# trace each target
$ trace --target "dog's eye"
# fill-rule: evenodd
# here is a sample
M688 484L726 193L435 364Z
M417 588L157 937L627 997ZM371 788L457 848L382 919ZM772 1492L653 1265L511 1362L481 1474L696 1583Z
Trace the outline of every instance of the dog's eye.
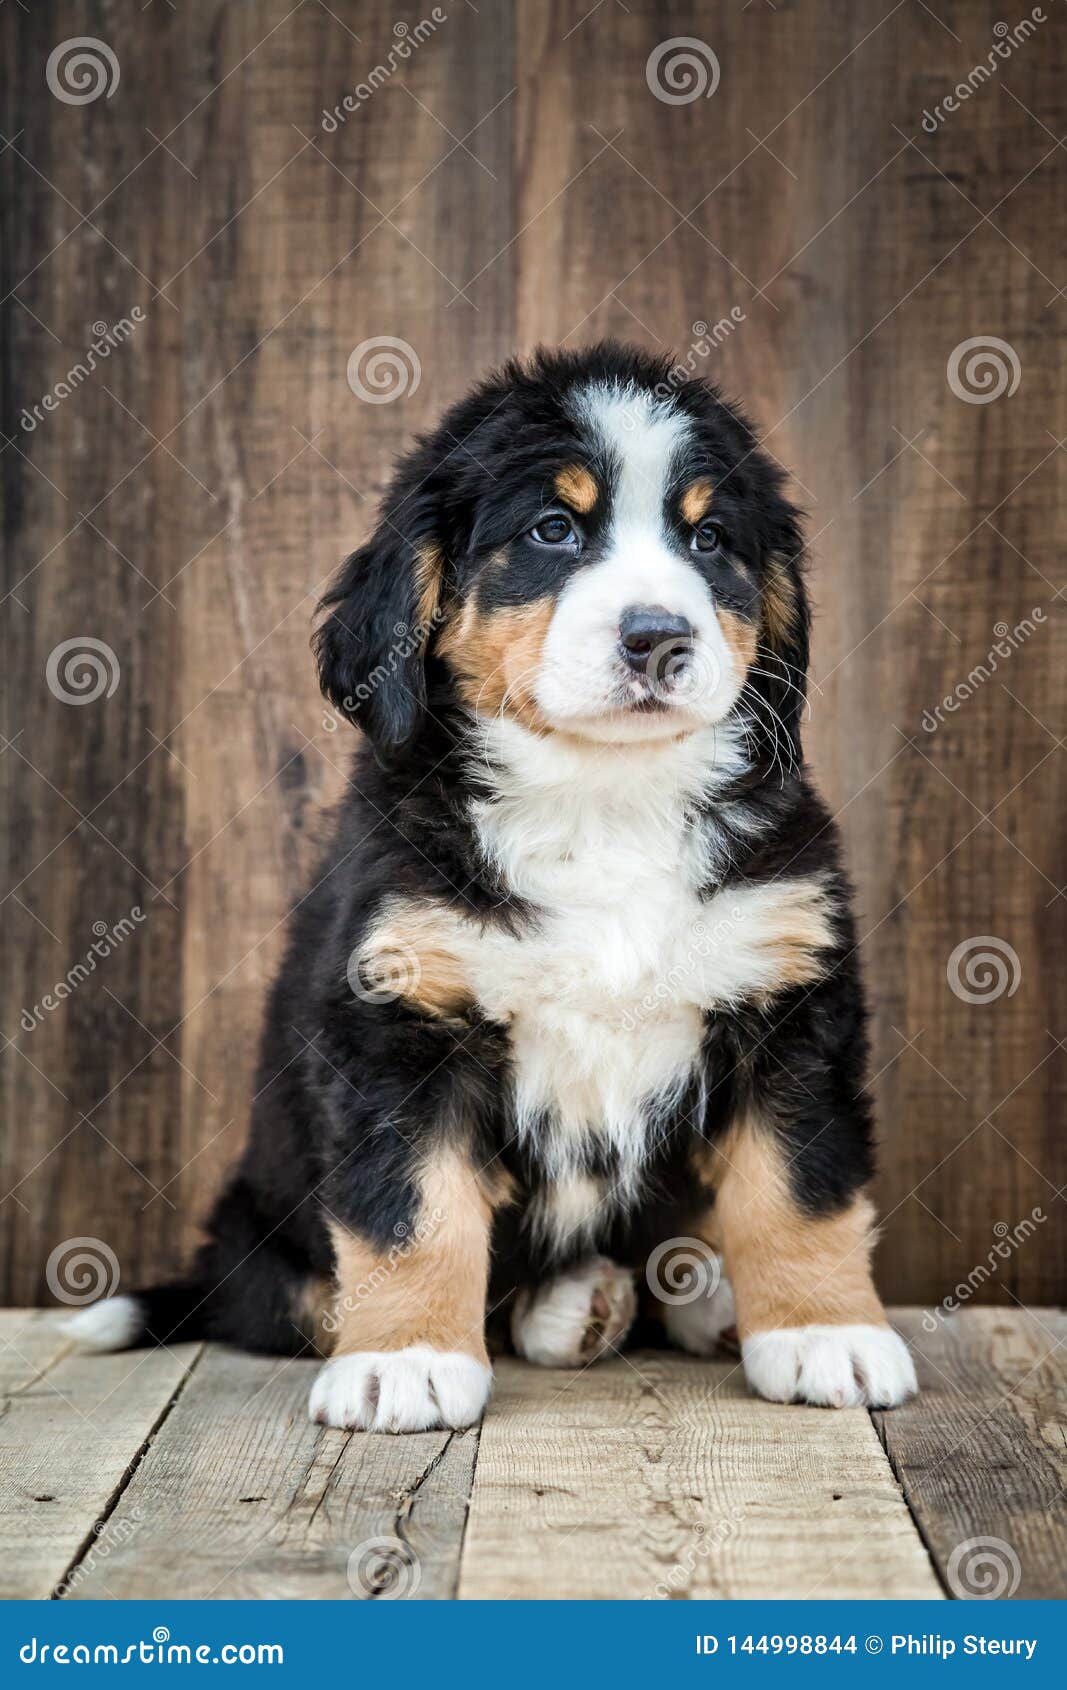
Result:
M555 547L578 544L578 537L570 520L565 516L558 514L552 514L545 517L529 531L529 537L539 544Z
M723 529L717 522L706 520L700 523L694 531L691 542L691 550L703 553L710 553L720 549L723 543Z

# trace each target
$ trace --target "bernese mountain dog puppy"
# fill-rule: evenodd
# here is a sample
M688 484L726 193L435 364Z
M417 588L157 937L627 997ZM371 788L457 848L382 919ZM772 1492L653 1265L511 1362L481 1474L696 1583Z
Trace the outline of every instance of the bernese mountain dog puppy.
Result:
M346 560L326 596L314 644L325 696L363 734L326 857L292 917L287 952L269 1000L248 1147L219 1200L189 1280L95 1305L71 1322L81 1339L102 1348L204 1336L267 1352L323 1354L309 1412L330 1426L399 1432L475 1423L491 1391L489 1344L502 1314L519 1355L546 1366L577 1368L620 1349L636 1316L636 1290L671 1248L702 1249L715 1268L697 1294L647 1296L670 1342L703 1356L735 1325L749 1386L774 1401L889 1407L916 1389L910 1353L888 1324L872 1279L872 1113L865 1087L865 1016L849 891L835 826L803 765L800 738L810 630L798 516L746 419L705 380L677 380L669 361L616 343L510 363L481 382L398 466L372 537Z

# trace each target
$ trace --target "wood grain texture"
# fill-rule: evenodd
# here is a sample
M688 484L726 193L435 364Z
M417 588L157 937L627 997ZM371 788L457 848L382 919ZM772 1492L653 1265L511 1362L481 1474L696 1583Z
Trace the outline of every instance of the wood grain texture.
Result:
M71 1346L60 1330L60 1317L46 1311L13 1309L0 1311L0 1391L5 1401L26 1389L29 1384L45 1375Z
M941 1589L867 1414L771 1405L749 1397L738 1365L643 1352L572 1375L508 1362L499 1364L494 1398L483 1426L459 1591L463 1598L568 1598L627 1599L867 1597L938 1598Z
M847 838L874 1009L874 1071L884 1138L880 1280L889 1297L935 1303L988 1252L993 1225L1062 1204L1067 1010L1063 946L1065 642L1058 514L1067 491L1064 219L1067 23L1060 9L931 135L922 119L992 47L995 0L930 9L880 0L723 8L704 0L677 16L653 0L447 8L447 20L398 60L395 7L189 0L122 19L60 0L48 7L3 6L6 150L0 153L5 680L1 759L3 971L0 1290L17 1301L45 1299L50 1250L89 1233L113 1249L127 1284L177 1267L245 1130L262 997L315 854L319 812L345 781L346 735L318 698L307 646L313 602L328 570L369 532L375 500L394 454L484 367L541 339L577 346L607 332L662 345L745 400L808 507L817 611L809 751ZM44 72L53 47L90 27L110 39L123 73L112 97L73 106L50 93ZM1067 1228L1051 1225L989 1278L982 1300L1057 1302L1067 1282ZM669 104L649 89L648 56L676 31L704 39L721 73L713 97ZM120 674L113 695L79 706L57 699L45 676L57 645L83 636L107 642ZM992 334L1019 359L1018 389L986 404L959 397L946 373L957 346ZM409 343L420 374L392 404L361 403L346 376L354 349L387 335ZM956 948L989 933L1005 948L1012 991L961 996L947 979ZM22 419L83 358L97 325L127 319L135 306L145 319L99 368L28 429ZM35 1012L107 928L139 908L146 919L54 1009ZM379 64L390 72L355 111L323 121ZM1027 619L1031 628L975 683L996 639ZM959 709L928 717L962 683Z
M75 1357L52 1315L22 1310L0 1314L0 1563L4 1596L106 1597L553 1598L967 1597L994 1589L999 1596L1062 1598L1067 1477L1062 1431L1067 1315L1054 1311L965 1311L930 1330L930 1312L902 1309L893 1318L917 1351L923 1395L905 1408L876 1416L771 1405L749 1397L737 1366L647 1351L574 1375L503 1361L481 1434L347 1435L311 1426L305 1404L314 1366L215 1349Z
M1064 1404L1067 1399L1067 1314L1044 1309L1033 1311L968 1310L934 1322L931 1313L909 1312L898 1323L915 1349L922 1393L911 1405L875 1417L894 1468L948 1590L955 1597L1063 1599L1067 1557L1067 1453L1064 1436Z
M403 1594L429 1600L453 1596L478 1434L350 1435L317 1427L307 1419L307 1398L316 1365L211 1349L125 1491L107 1527L110 1552L73 1579L70 1596L138 1598L170 1594L190 1598L379 1599Z
M106 1538L97 1532L149 1439L200 1353L200 1345L178 1345L173 1351L131 1352L107 1356L80 1355L58 1333L55 1315L13 1311L0 1317L0 1353L3 1371L0 1399L0 1598L49 1598L80 1559L104 1562Z

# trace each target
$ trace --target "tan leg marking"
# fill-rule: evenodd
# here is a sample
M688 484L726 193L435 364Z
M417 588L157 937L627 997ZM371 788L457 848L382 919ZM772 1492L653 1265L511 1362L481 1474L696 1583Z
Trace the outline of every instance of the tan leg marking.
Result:
M680 508L683 519L694 527L706 516L712 505L714 490L712 482L707 478L700 478L687 487L682 496Z
M551 599L484 612L475 598L467 601L460 615L446 626L438 647L451 666L466 703L486 714L505 713L540 732L547 728L532 693L541 661L544 642L556 605Z
M335 1222L330 1228L335 1253L337 1279L335 1356L397 1350L422 1345L444 1352L462 1352L487 1365L484 1329L493 1201L466 1157L453 1150L439 1152L425 1163L420 1179L421 1199L419 1220L408 1234L383 1253Z
M599 487L592 473L582 465L575 464L564 467L556 474L555 487L557 494L579 514L589 514L596 506L599 496Z
M385 899L363 943L357 965L359 977L371 993L382 993L383 1002L390 995L435 1018L456 1018L468 1013L474 1002L458 949L464 918L443 904L430 900L398 896Z
M859 1196L846 1209L828 1217L809 1217L799 1208L789 1186L787 1169L772 1129L750 1116L732 1129L720 1151L714 1153L717 1192L715 1224L722 1237L727 1273L735 1294L740 1335L812 1325L884 1325L886 1317L871 1276L870 1256L874 1238L874 1210L868 1199Z

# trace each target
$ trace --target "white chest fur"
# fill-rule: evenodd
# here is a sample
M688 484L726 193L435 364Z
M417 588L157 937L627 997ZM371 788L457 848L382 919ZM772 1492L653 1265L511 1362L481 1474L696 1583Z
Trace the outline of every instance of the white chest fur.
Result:
M594 1139L616 1154L620 1187L636 1187L657 1122L682 1095L698 1068L715 923L722 915L697 894L707 869L709 842L691 826L694 798L737 764L733 742L716 747L709 736L652 747L587 747L537 739L508 722L497 722L491 749L499 793L474 811L482 847L514 894L535 912L517 936L488 928L464 942L464 964L475 995L485 1013L510 1026L517 1131L536 1138L538 1154L550 1179L579 1180Z
M528 911L513 933L500 923L475 921L444 900L389 899L362 955L372 972L406 978L425 1013L450 1014L472 1001L509 1031L515 1126L547 1176L535 1222L557 1238L582 1228L591 1239L611 1193L624 1205L635 1197L656 1136L688 1092L698 1107L703 1080L700 1058L708 1013L747 1002L766 1002L779 990L815 980L825 965L819 954L834 942L833 899L821 878L799 876L739 885L706 895L726 865L727 833L715 820L714 798L740 765L738 746L726 730L712 730L656 746L586 746L557 737L541 739L503 718L485 729L494 796L475 802L472 814L484 854L504 886ZM734 833L745 824L736 805L729 816ZM700 799L713 800L697 822Z

